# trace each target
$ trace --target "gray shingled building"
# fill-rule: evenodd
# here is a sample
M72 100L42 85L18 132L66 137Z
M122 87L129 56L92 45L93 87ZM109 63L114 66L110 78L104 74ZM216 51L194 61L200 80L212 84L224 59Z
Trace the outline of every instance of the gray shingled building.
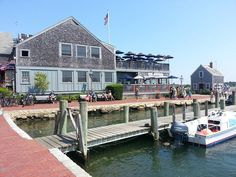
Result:
M218 89L223 88L224 82L224 77L220 71L213 67L213 63L211 61L209 65L201 65L195 70L191 76L191 84L192 90L196 91L197 92L201 92L201 90L209 90L209 91Z

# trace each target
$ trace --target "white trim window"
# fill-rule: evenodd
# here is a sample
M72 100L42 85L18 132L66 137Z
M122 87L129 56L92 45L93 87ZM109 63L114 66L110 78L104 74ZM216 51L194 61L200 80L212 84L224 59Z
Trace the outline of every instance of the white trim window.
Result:
M83 45L76 45L76 56L82 58L87 58L87 46Z
M73 48L72 44L68 43L60 43L59 48L59 52L60 56L65 56L72 57L73 55Z
M30 57L30 50L28 49L20 49L20 57Z
M86 75L87 77L87 72L85 71L78 71L78 82L87 82L87 78Z
M72 71L62 71L62 82L64 83L68 83L68 82L72 83L73 78L72 73L73 75Z
M101 59L101 48L100 47L90 46L90 57L93 58Z
M30 72L28 71L21 71L21 83L26 84L30 83Z
M98 71L94 72L93 71L92 81L95 82L100 82L100 72L96 72Z
M203 78L204 76L204 72L203 71L199 71L199 78Z
M197 90L197 83L194 83L193 86L193 90Z
M111 72L105 72L105 82L112 82L113 80L113 73Z
M209 90L210 90L210 83L206 83L206 89Z

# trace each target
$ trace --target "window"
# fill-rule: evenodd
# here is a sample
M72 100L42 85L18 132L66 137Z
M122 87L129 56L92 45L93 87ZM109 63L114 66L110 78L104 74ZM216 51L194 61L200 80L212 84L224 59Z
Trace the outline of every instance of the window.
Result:
M81 57L86 58L87 57L87 53L86 46L81 45L77 45L76 47L77 57Z
M193 85L193 89L196 90L197 90L197 84L195 82Z
M72 82L72 71L62 71L62 82Z
M105 72L105 82L112 82L112 72Z
M22 74L21 79L22 77L22 83L29 83L30 81L30 75L29 71L22 71L21 76Z
M60 43L60 55L63 56L72 56L72 44Z
M91 58L96 58L100 59L101 57L100 52L100 48L98 47L91 47Z
M204 76L204 75L203 71L199 71L199 78L203 78Z
M100 82L100 72L93 72L92 81L95 82Z
M206 83L206 89L210 90L210 83Z
M23 57L29 57L30 55L30 50L26 49L21 49L20 52L20 56Z
M87 82L86 76L86 72L84 71L78 71L78 82Z

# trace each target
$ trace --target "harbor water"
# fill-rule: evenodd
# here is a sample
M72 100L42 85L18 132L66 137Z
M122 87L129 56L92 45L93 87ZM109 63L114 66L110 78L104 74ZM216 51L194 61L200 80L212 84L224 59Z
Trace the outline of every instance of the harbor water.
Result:
M175 145L175 143L170 140L170 145L164 147L163 143L153 141L152 136L145 135L138 138L131 139L113 144L106 145L96 148L90 150L89 155L89 159L84 167L86 171L94 177L173 177L216 177L214 176L236 177L236 138L207 149L201 147L190 145ZM50 135L52 134L54 125L54 120L36 120L32 121L17 122L18 126L27 132L30 136L35 137ZM115 112L111 114L89 114L89 128L124 122L123 112ZM131 121L150 118L150 111L130 111L130 119ZM158 110L159 116L163 116L163 110ZM71 124L68 124L70 131L73 131ZM176 112L181 112L181 108L177 108ZM188 111L191 111L192 107L188 107Z

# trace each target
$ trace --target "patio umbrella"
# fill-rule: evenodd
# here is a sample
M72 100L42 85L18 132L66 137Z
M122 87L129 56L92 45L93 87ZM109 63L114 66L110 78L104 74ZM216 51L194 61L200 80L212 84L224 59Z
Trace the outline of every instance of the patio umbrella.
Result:
M123 60L124 58L126 62L127 61L130 60L134 57L125 55L124 57L123 55Z
M165 61L163 59L159 58L154 58L153 61L156 62L161 61Z
M161 55L159 54L154 57L158 58L164 58L164 55Z
M166 79L170 79L171 81L172 84L173 79L178 79L178 77L176 76L171 75Z
M146 55L142 53L139 53L135 55L139 57L145 56L146 56Z
M163 57L166 59L173 59L175 57L173 57L169 55Z
M147 58L151 58L156 56L155 55L151 54L146 55Z
M122 60L122 57L121 57L117 55L116 56L116 60Z
M125 53L119 50L116 50L117 51L114 53L118 54L122 54Z
M138 75L134 77L135 80L142 79L144 79L142 76Z
M128 51L130 52L123 54L128 56L135 55L135 53Z

